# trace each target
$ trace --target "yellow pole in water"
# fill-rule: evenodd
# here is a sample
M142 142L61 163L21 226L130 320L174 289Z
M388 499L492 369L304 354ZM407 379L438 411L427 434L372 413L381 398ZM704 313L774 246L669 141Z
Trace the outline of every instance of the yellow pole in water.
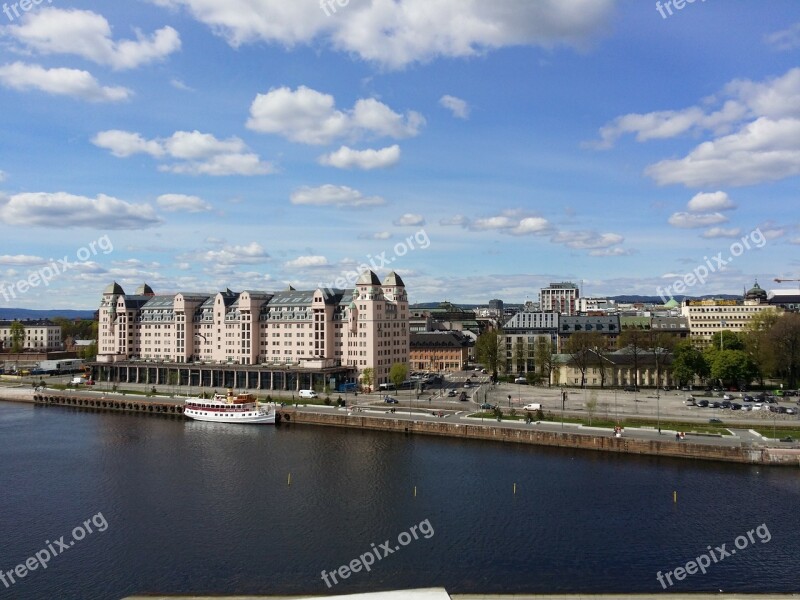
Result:
M516 483L514 483L513 486L513 492L515 496L516 493Z
M289 473L288 476L287 485L291 485L291 473Z
M673 494L673 499L674 503L677 503L677 491L674 491Z
M418 487L414 486L414 497L418 496L417 495L417 488Z

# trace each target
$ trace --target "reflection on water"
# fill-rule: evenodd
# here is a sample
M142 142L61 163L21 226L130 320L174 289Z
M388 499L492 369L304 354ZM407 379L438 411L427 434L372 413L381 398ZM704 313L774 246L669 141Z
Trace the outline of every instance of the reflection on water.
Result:
M680 567L711 545L727 542L765 522L773 538L715 566L704 576L690 577L669 591L795 591L798 584L791 568L800 538L793 510L800 496L800 481L795 470L681 461L330 428L290 426L242 426L0 403L0 489L2 493L0 567L7 570L100 510L109 522L108 530L71 549L45 571L33 573L13 588L13 598L119 598L132 593L284 594L329 592L319 574L335 569L428 518L437 534L383 558L369 573L358 573L337 585L335 593L443 585L452 592L642 592L661 592L655 573Z

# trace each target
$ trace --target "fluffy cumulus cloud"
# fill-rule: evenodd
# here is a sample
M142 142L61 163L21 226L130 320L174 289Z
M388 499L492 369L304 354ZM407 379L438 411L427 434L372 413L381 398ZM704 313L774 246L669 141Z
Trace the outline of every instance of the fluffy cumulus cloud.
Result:
M209 250L201 255L202 260L215 265L225 267L235 266L243 264L260 264L268 261L271 257L262 246L256 242L251 242L250 244L244 245L226 246L216 250Z
M441 220L440 224L444 226L459 226L469 230L478 232L485 231L495 231L518 236L547 234L551 232L552 227L547 219L537 216L526 215L517 210L508 210L496 215L471 219L463 215L456 215L448 219Z
M718 211L731 210L737 207L730 199L727 193L720 191L710 193L700 193L694 196L688 203L688 211L695 213L700 213Z
M292 193L290 200L293 205L330 206L341 208L347 207L355 208L379 206L387 203L381 196L365 196L358 190L345 186L338 186L330 184L317 187L303 186Z
M111 26L103 16L88 10L66 9L48 7L27 14L21 24L8 26L4 30L5 34L13 39L27 51L46 55L53 54L65 54L76 55L88 60L117 70L132 69L161 59L179 50L181 46L180 37L177 31L170 27L164 27L149 35L136 31L137 40L125 40L115 41L112 36Z
M400 69L412 63L428 61L440 57L470 57L498 48L522 45L550 48L562 45L583 48L600 33L613 13L616 0L536 0L506 0L502 2L486 2L482 0L366 0L341 6L335 2L326 10L316 2L287 2L283 0L228 0L224 3L213 0L150 0L155 4L167 7L184 7L198 20L208 25L234 46L262 41L288 46L322 41L337 49L390 69Z
M247 127L257 132L280 135L294 142L319 145L328 144L340 139L356 140L365 137L388 137L399 139L416 136L426 120L418 113L410 111L404 116L374 98L358 100L352 109L343 111L336 108L334 97L301 85L295 90L285 87L273 89L265 94L258 94L252 104Z
M370 233L363 233L359 235L359 239L374 240L387 240L392 237L391 233L387 231L380 231L382 232Z
M245 143L236 136L223 141L208 133L179 131L168 138L145 139L140 133L117 130L101 131L93 137L92 143L99 147L109 150L115 157L124 158L140 153L147 154L156 159L173 159L180 162L159 165L159 170L178 174L222 176L229 175L262 175L274 172L273 165L261 160L258 155L249 151Z
M183 212L196 213L209 211L212 207L209 203L196 196L179 194L163 194L157 198L157 204L164 210L170 212Z
M678 228L702 228L727 222L728 218L720 212L697 214L685 212L675 212L668 220L669 224Z
M49 261L41 257L29 255L0 255L0 265L8 267L27 267L44 264Z
M101 194L94 198L69 194L64 192L50 193L40 192L17 194L0 201L0 221L12 226L27 226L50 227L59 229L81 227L96 229L141 229L159 224L160 220L151 206L146 204L134 204L109 196Z
M738 238L741 234L741 228L731 228L713 227L703 232L702 237L707 239L728 238Z
M727 84L718 94L698 105L684 109L625 115L617 118L600 130L600 140L592 145L609 149L623 135L632 134L640 141L671 138L682 135L705 136L711 138L698 145L682 158L667 159L649 166L644 172L660 185L681 184L690 187L717 185L743 186L779 180L800 174L800 68L793 68L781 76L763 81L735 80Z
M398 144L378 150L370 149L360 151L352 149L346 146L342 146L339 150L323 156L319 160L320 164L331 166L342 169L348 169L357 168L363 170L370 170L390 167L398 163L401 155L401 151Z
M449 95L445 95L439 101L440 105L449 110L456 117L462 119L468 119L470 110L467 102L462 99Z
M394 225L403 227L410 226L421 226L425 224L425 220L423 216L418 214L406 213L393 222Z
M620 244L624 241L624 236L613 233L599 233L592 231L560 231L551 239L555 243L563 244L572 249L587 250L604 250Z
M112 87L102 86L88 71L66 68L52 68L48 69L36 64L28 64L20 61L0 66L0 83L5 87L19 91L38 90L53 95L67 96L92 102L117 102L129 99L132 93L129 89L122 87Z
M299 269L316 268L327 267L329 264L326 257L317 255L311 256L301 256L295 259L285 262L285 267L292 269Z

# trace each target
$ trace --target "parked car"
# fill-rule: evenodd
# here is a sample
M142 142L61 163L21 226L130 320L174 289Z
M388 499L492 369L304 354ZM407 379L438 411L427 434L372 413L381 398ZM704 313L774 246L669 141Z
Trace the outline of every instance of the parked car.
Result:
M748 412L753 410L753 408L752 404L745 404L742 406L742 410L746 412Z
M384 397L384 401L385 403L394 404L398 404L398 400L395 398L391 396L386 396Z
M466 392L462 391L460 395L459 396L459 400L462 401L467 401L468 399Z
M792 437L790 436L786 436L788 437L781 438L780 441L782 442L793 443L794 441Z
M741 410L743 405L739 403L732 403L730 408L732 409L730 410Z
M722 422L723 421L717 418L710 418L709 421L709 423L717 424L721 424Z
M723 395L723 400L729 401L734 399L734 395L730 394L727 393Z
M454 389L450 389L447 394L448 397L454 397L456 396L456 392Z
M486 410L491 410L495 408L494 405L491 404L487 402L486 402L480 405L480 407L481 409Z
M797 410L793 408L789 407L787 407L786 410L786 414L792 415L797 414Z
M707 400L701 400L696 404L700 407L708 407L709 405L709 401Z
M731 401L729 400L725 400L720 403L720 407L726 409L731 407Z
M526 379L523 377L518 377L514 379L514 383L517 384L524 384L526 383Z
M762 410L763 404L759 402L752 405L752 411L757 411Z
M709 408L720 408L721 406L720 402L714 401L709 403Z
M540 410L543 408L542 407L541 403L529 403L523 407L523 410Z

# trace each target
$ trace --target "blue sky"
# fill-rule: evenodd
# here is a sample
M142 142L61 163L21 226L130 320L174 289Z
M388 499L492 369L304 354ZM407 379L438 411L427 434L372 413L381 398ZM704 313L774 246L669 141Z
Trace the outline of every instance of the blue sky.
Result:
M800 278L797 198L800 169L800 8L795 0L698 0L680 7L641 0L336 0L321 7L319 0L150 0L111 1L33 0L27 4L6 3L0 17L0 282L0 306L39 308L96 308L102 288L115 279L130 293L144 280L158 292L308 288L347 277L370 259L381 277L393 268L405 278L412 302L443 300L483 303L496 296L512 303L537 298L538 289L552 281L582 281L585 295L653 294L707 264L716 266L685 293L737 293L756 278L769 289L774 277Z

